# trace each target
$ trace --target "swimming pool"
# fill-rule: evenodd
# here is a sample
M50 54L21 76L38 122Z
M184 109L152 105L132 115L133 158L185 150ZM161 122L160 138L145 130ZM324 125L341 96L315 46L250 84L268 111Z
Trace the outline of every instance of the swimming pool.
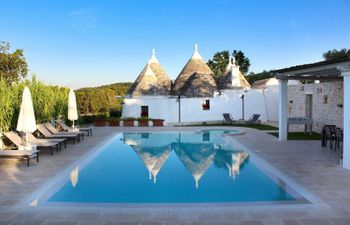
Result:
M237 131L217 130L205 130L192 132L163 132L141 133L122 133L115 136L98 150L96 154L82 162L78 162L62 182L46 197L45 202L49 204L62 203L84 203L88 204L101 203L208 203L291 202L298 200L299 196L286 190L286 185L279 179L274 179L260 169L250 161L248 153L236 148L228 142L226 135L237 134Z

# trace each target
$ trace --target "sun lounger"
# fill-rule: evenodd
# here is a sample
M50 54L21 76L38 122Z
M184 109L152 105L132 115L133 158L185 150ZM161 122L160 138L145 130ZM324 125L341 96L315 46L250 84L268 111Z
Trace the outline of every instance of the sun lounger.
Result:
M28 140L31 142L37 142L41 143L52 142L58 142L60 146L60 150L63 143L66 149L67 144L66 143L66 141L68 139L62 138L39 138L35 137L32 133L27 133L28 137Z
M56 151L59 151L59 142L48 142L44 143L36 142L29 142L30 144L35 145L36 145L38 149L47 149L50 151L50 155L53 155L53 150L56 149ZM13 132L7 132L3 134L17 147L23 146L22 145L22 139L17 133Z
M259 120L260 114L253 114L250 118L250 119L246 121L246 123L251 124L256 124L260 122Z
M0 158L9 158L22 159L26 159L28 168L30 165L30 159L36 158L36 161L39 162L39 151L37 150L31 150L33 151L25 150L0 150Z
M229 124L233 124L238 122L237 121L233 119L233 118L230 113L223 113L224 122Z
M56 120L56 122L61 129L65 131L68 131L72 129L66 125L62 120ZM87 133L87 136L91 136L90 135L92 136L92 127L78 127L79 131L82 131Z
M73 135L69 134L64 134L66 135L61 134L57 135L52 134L44 125L40 124L38 124L37 127L38 131L46 138L65 138L72 141L75 145L76 141L80 142L80 135L78 134Z
M48 130L53 134L55 135L59 135L63 134L64 135L68 134L75 135L79 135L82 139L83 141L84 139L84 132L79 132L81 131L76 132L70 131L72 132L61 132L57 131L55 127L54 127L49 123L45 123L44 125L47 129Z

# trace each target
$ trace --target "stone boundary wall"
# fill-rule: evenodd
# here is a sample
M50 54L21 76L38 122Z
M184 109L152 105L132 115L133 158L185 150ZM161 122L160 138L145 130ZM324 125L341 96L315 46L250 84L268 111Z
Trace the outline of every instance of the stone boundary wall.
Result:
M335 81L333 82L328 82L307 84L288 86L288 116L295 117L305 116L305 103L307 94L312 94L313 104L313 112L312 114L314 122L313 129L317 132L321 132L323 125L328 124L332 124L338 127L343 127L343 81ZM303 130L303 126L296 125L291 126L291 131L295 130Z

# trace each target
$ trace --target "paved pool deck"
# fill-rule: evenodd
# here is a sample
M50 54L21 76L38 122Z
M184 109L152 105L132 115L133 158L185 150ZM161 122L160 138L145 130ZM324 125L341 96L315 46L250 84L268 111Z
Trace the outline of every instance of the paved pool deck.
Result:
M63 151L51 156L46 152L42 152L39 165L32 161L30 168L26 167L26 163L15 160L0 160L0 224L47 225L123 224L127 225L136 224L201 224L270 225L346 225L350 224L350 171L339 166L339 153L320 147L320 141L296 141L280 142L277 138L262 131L246 128L236 128L245 131L245 135L226 137L233 143L238 143L240 147L248 149L254 156L266 162L282 174L284 179L296 186L305 194L314 202L309 204L283 205L243 206L233 206L219 207L214 204L185 207L160 206L156 207L148 207L144 205L137 207L45 207L41 206L35 207L29 206L28 201L51 181L75 162L86 155L96 151L96 146L101 145L105 140L119 132L126 131L135 131L139 132L174 130L194 130L203 129L203 127L192 127L136 128L102 127L104 128L94 128L94 135L75 145L71 144Z

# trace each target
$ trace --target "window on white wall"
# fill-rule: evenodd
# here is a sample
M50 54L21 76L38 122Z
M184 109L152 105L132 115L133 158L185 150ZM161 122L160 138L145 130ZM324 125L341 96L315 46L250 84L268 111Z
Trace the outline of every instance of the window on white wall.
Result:
M205 110L210 110L210 101L208 98L207 101L206 99L202 105L202 109Z
M323 104L328 104L328 96L326 95L324 95L323 100Z
M141 117L148 117L149 115L149 107L147 106L141 106Z

